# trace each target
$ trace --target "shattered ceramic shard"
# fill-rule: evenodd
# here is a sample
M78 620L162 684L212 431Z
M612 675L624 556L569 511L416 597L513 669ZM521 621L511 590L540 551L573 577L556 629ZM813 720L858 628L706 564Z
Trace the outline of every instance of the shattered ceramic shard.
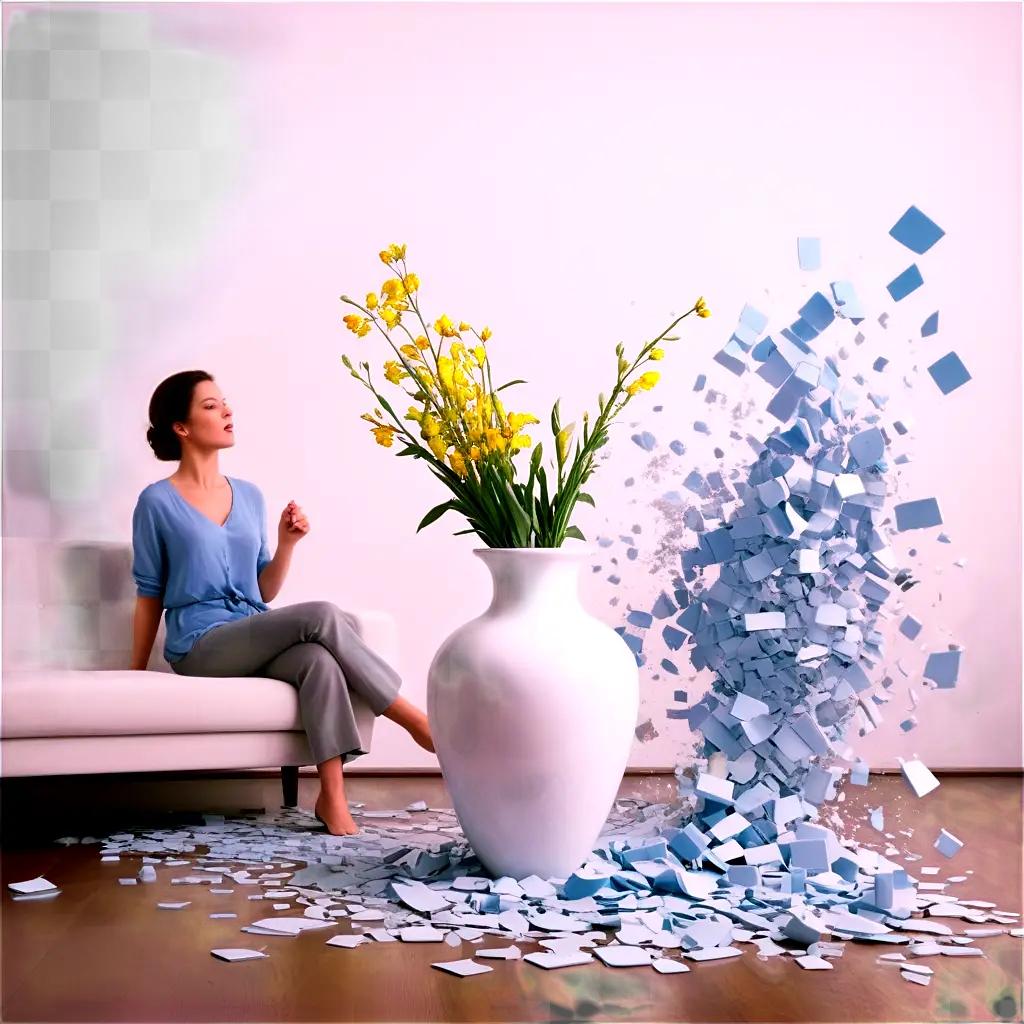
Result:
M933 845L941 853L948 858L954 856L963 846L963 842L951 833L944 829L940 829L939 835Z
M926 528L942 524L942 518L936 498L927 498L896 505L894 510L896 518L897 530L901 531Z
M900 760L901 771L905 780L917 797L922 797L936 788L940 785L939 781L923 762L918 759L907 761Z
M546 952L528 953L523 956L524 961L546 969L554 969L594 963L594 955L581 951L576 953L558 953Z
M947 395L972 379L970 374L957 354L951 351L928 367L928 372L943 395Z
M798 242L798 258L800 268L804 270L818 270L821 266L821 239L814 237L799 237Z
M237 962L247 960L265 958L270 954L254 949L240 948L217 948L210 951L213 956L219 959L230 962Z
M491 972L495 969L488 965L478 963L471 959L463 959L459 960L432 963L431 966L452 974L464 977Z
M886 287L894 301L900 301L917 289L924 283L919 269L916 264L911 264L908 268L891 281Z
M956 685L959 672L960 650L929 654L923 674L926 678L935 682L939 688L950 688Z
M946 232L915 206L911 205L888 232L892 237L915 253L920 255L928 251Z

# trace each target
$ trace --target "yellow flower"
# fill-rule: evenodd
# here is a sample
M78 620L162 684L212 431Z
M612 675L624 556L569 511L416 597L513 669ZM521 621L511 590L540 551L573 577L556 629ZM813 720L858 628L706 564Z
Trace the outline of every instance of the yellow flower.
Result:
M483 367L486 356L486 352L483 345L474 346L473 354L479 367Z
M647 371L626 387L627 393L631 396L642 390L649 390L654 387L661 375L656 371Z
M404 277L402 282L406 292L410 294L418 290L420 282L417 275L413 273L409 273Z
M434 324L435 330L443 337L453 337L458 336L458 331L454 326L449 317L444 313Z
M400 259L404 259L406 250L406 244L398 245L392 243L386 250L382 250L379 255L382 261L388 265L395 260Z
M402 300L406 294L405 289L401 280L397 278L387 279L382 285L381 290L386 297L385 304L390 304Z
M353 333L357 333L365 322L365 320L360 314L349 314L343 317L343 321Z
M508 423L514 432L518 432L526 423L539 423L539 420L531 414L525 413L510 413L508 417Z
M378 420L379 419L368 413L364 413L360 415L360 418L374 424L381 425Z
M406 375L401 366L401 364L394 360L389 360L385 362L385 378L390 382L397 385Z
M655 360L661 360L664 355L664 350L659 348L653 348L649 354L650 359Z
M486 342L492 335L492 333L489 327L485 326L480 333L481 340Z
M470 448L469 456L472 461L478 461L481 456L479 445L473 444Z
M388 328L391 329L400 323L401 317L400 312L389 307L383 307L380 312L380 316L385 322Z
M571 423L560 431L556 436L556 446L558 461L560 464L565 462L572 439L572 436L575 424Z
M427 350L430 346L430 341L423 335L421 335L415 338L415 345L421 350Z
M367 293L366 302L367 309L377 309L378 301L377 295L373 292Z
M421 422L422 431L421 436L426 438L438 436L440 432L440 426L437 420L429 413L424 413Z
M379 445L386 447L392 447L394 428L389 426L375 427L372 431Z
M429 448L438 460L443 462L448 444L439 436L435 435L427 439Z
M516 434L509 442L509 447L514 450L529 447L532 443L532 438L528 435Z
M704 302L704 297L699 297L695 305L695 309L698 316L706 318L711 315Z
M459 331L471 331L472 329L471 325L467 322L463 321L459 323Z
M459 476L464 477L467 475L467 468L462 454L457 450L453 450L448 457L452 468Z
M416 361L422 361L422 356L419 349L413 345L407 343L400 346L399 351L409 359Z
M410 406L407 413L403 418L404 419L412 420L419 423L423 414L423 413L417 406Z
M491 450L501 452L505 450L506 442L500 431L494 428L489 427L485 429L485 434L487 447Z
M450 349L450 353L453 359L460 360L463 356L465 352L465 346L459 341L451 342Z
M444 388L449 391L453 389L454 385L454 364L450 358L442 355L438 359L438 375Z

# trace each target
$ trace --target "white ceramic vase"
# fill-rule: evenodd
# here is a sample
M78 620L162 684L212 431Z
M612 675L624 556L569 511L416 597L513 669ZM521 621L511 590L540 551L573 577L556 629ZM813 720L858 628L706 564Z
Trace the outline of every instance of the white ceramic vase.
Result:
M493 576L493 599L486 612L452 632L435 654L428 675L427 708L435 749L461 825L476 855L494 876L566 878L590 855L617 795L631 749L639 703L639 682L636 658L616 631L584 610L579 598L579 571L595 551L589 548L474 548Z

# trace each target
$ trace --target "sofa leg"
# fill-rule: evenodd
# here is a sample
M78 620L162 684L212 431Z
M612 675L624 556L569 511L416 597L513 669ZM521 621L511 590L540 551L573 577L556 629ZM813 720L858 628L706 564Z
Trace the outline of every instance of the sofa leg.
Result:
M298 766L282 766L281 771L281 776L283 792L283 807L296 807L298 803L298 789L299 773Z

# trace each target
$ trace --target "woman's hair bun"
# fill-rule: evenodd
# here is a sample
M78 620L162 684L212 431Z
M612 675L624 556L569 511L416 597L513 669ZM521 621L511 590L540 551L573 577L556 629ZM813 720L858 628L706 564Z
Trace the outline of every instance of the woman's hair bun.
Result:
M164 461L175 461L181 458L182 452L180 439L173 429L173 423L187 421L191 406L194 389L198 382L215 379L205 371L194 370L178 372L162 381L154 391L149 404L149 415L150 425L147 430L146 438L157 459Z

